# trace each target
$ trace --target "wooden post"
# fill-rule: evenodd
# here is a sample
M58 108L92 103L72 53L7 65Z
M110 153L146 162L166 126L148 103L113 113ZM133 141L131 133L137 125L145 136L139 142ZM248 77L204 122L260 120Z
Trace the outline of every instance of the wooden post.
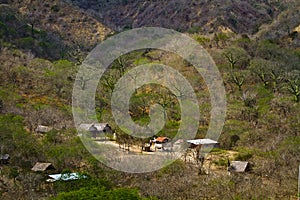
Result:
M298 196L298 200L300 200L300 166L299 164L299 169L298 174L299 172L298 179L298 194L297 194Z

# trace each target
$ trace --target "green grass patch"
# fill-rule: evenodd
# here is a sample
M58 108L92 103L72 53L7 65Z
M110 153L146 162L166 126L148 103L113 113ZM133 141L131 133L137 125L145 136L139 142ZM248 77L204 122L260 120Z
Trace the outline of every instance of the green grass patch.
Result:
M235 160L242 161L246 161L253 157L254 153L254 150L246 148L237 148L238 153L235 157Z
M258 109L259 116L263 116L267 114L270 109L270 103L274 96L273 92L263 87L259 87L258 90L258 95L259 97L257 101Z
M150 62L149 61L147 58L140 57L142 58L137 58L134 62L133 64L136 66L142 65Z
M218 148L214 148L211 150L211 154L212 153L216 155L222 154L226 154L227 152L228 151Z
M228 165L228 159L223 158L219 158L221 159L215 160L213 162L215 165L224 167Z

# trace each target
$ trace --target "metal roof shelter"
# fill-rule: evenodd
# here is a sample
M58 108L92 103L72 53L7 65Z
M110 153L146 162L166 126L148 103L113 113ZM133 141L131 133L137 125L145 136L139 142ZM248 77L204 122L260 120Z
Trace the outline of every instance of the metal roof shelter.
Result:
M91 126L92 127L94 127L99 131L104 131L109 127L110 129L110 127L108 123L93 123L89 124L80 124L79 127L81 130L90 131Z
M206 139L201 139L187 140L186 142L190 144L190 148L200 148L201 146L201 149L207 149L209 150L213 148L218 148L220 147L218 142L211 139L204 138Z
M107 134L107 133L111 134L112 132L112 130L108 123L94 123L90 124L80 124L79 127L80 130L90 132L92 137L95 138L102 136L99 134ZM106 136L104 136L105 138L106 140Z
M232 161L230 167L229 165L228 171L233 172L245 172L247 170L248 166L249 163L245 161Z
M47 163L37 162L33 167L31 170L34 171L44 171L52 169L54 169L53 165L51 164L53 163Z
M196 139L192 140L187 140L188 143L195 145L205 145L218 144L218 142L210 139Z

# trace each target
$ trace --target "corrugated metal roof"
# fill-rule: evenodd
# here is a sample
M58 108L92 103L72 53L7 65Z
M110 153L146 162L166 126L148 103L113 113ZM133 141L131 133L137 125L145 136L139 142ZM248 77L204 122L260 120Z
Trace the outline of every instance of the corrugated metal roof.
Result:
M89 131L89 128L92 127L93 124L97 129L99 131L103 131L104 129L108 124L109 123L92 123L90 124L80 124L79 128L82 130Z
M195 145L211 144L218 144L218 142L210 139L197 139L193 140L187 140L187 142Z

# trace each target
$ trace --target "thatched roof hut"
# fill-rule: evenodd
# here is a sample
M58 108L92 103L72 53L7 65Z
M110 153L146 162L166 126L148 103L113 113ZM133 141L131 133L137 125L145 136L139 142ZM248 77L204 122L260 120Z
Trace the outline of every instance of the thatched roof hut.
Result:
M47 163L37 162L33 167L31 170L34 171L43 171L55 169L52 164L53 163Z

